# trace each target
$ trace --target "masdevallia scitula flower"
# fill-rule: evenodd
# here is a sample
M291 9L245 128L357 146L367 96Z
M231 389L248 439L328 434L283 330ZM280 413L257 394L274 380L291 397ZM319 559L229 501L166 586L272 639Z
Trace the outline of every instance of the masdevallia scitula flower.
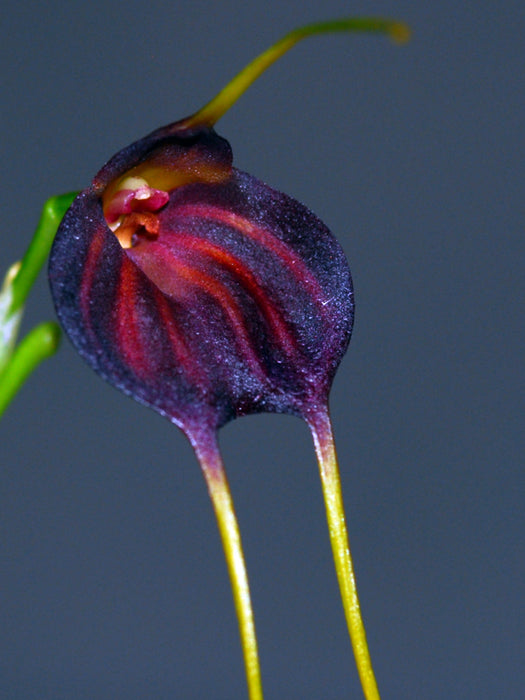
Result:
M161 128L120 151L107 162L67 211L57 232L50 257L49 278L59 321L81 355L103 378L133 398L164 415L188 436L202 468L216 513L232 584L251 700L263 698L253 617L240 536L217 442L217 430L233 418L264 411L293 414L305 420L311 429L319 464L337 576L363 690L368 699L379 697L367 646L349 551L338 470L328 408L329 391L337 368L349 342L354 316L354 299L349 266L339 243L319 218L299 202L234 167L230 144L214 130L215 123L246 89L270 65L297 42L310 35L339 31L381 32L400 40L407 36L406 26L394 21L370 18L341 20L305 26L290 33L247 66L215 98L194 115Z

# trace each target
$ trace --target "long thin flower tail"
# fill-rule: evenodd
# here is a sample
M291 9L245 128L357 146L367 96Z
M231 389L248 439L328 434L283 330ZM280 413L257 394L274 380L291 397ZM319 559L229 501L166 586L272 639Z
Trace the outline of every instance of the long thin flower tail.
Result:
M320 473L330 539L336 572L346 619L358 671L366 700L379 700L379 693L371 661L358 595L355 574L349 544L338 464L332 428L327 408L323 407L310 415L307 419L313 437Z
M227 479L215 434L201 432L196 440L190 433L189 437L202 470L213 506L223 547L231 584L244 659L245 670L250 700L263 700L261 677L255 628L250 592L239 528Z

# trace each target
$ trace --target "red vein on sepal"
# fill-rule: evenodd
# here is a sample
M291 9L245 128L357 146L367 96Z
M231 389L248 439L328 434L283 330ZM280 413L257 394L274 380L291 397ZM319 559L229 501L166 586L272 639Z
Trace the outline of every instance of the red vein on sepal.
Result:
M259 311L264 318L271 331L274 338L289 357L295 356L299 350L296 338L287 326L278 308L269 301L261 284L249 268L238 258L219 246L201 238L179 235L176 240L182 244L186 243L192 249L206 256L225 269L248 294L256 304Z
M195 357L190 348L183 333L180 329L173 314L173 309L169 304L166 298L158 289L154 288L153 293L158 313L161 321L162 327L167 336L175 363L180 366L184 373L194 384L199 386L204 389L209 387L209 377L202 371L202 367L195 361Z
M251 370L262 380L266 380L266 373L261 359L253 346L253 342L245 323L245 315L238 301L224 283L202 269L202 263L191 258L191 251L180 245L176 254L173 248L165 246L157 241L146 244L142 255L139 247L133 249L133 258L153 283L168 296L179 302L184 307L194 310L201 304L202 317L206 319L206 303L198 297L197 292L214 301L228 320L235 339L238 351L249 365ZM159 263L162 259L166 266L159 273Z
M253 346L253 342L245 323L245 316L242 308L225 284L217 280L211 275L204 273L198 265L181 265L178 269L178 273L194 286L212 298L222 309L229 321L235 337L238 350L248 363L252 372L258 375L260 379L264 381L266 374L262 361Z
M214 206L208 205L191 204L187 205L179 205L176 213L185 216L211 220L225 224L237 230L268 250L280 259L287 269L300 283L306 287L312 300L322 312L323 316L326 315L326 296L315 277L297 254L280 239L275 236L270 229L266 229L255 224L247 218L233 212Z
M140 301L140 282L137 268L131 261L124 257L121 268L116 303L116 311L114 319L114 330L117 343L124 360L137 376L143 379L154 374L155 368L155 354L149 351L141 326L139 305Z
M81 313L85 328L85 331L93 337L93 330L91 322L91 304L90 295L92 291L94 281L104 249L104 237L100 234L95 234L91 239L87 254L82 270L82 275L79 292L79 298Z

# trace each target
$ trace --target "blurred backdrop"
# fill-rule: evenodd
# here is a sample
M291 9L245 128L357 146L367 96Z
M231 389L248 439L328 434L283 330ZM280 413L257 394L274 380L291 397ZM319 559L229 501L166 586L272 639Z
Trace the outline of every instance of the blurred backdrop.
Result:
M84 187L110 155L153 129L195 111L255 55L297 24L351 14L396 16L412 24L414 37L404 48L378 37L337 35L312 39L298 46L260 80L217 126L232 144L236 165L309 205L337 235L349 258L356 290L356 322L350 349L335 380L332 405L353 554L370 647L383 698L519 698L523 694L524 562L524 432L523 291L525 7L522 2L348 2L303 0L228 2L74 1L66 3L15 2L2 17L0 263L3 270L23 254L45 201L51 195ZM7 700L234 699L246 697L242 658L225 564L204 482L186 438L167 422L100 381L65 340L57 356L40 367L0 423L0 696ZM337 700L361 696L333 570L314 453L306 427L291 416L256 416L236 421L220 433L241 527L251 580L266 700ZM54 316L44 273L29 300L24 329Z

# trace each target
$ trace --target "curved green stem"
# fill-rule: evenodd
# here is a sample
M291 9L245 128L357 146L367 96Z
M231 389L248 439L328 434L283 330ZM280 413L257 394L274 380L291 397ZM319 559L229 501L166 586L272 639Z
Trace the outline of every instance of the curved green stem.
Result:
M40 219L30 244L22 260L12 265L7 274L0 293L0 417L31 372L42 360L52 355L57 349L60 337L60 329L56 323L43 323L32 330L17 348L16 341L26 299L39 273L47 258L58 227L66 211L78 193L69 193L50 198L44 205Z
M319 466L330 537L336 572L349 632L359 675L366 700L379 700L379 693L373 670L360 608L354 571L348 540L341 486L332 428L327 409L325 409L307 418L313 437Z
M262 686L254 621L247 573L244 559L239 528L227 479L215 434L211 438L208 434L204 439L196 441L190 437L205 478L216 516L227 564L238 621L249 695L249 700L263 700Z
M28 377L41 362L55 353L59 344L61 333L58 324L51 322L46 322L34 327L15 349L9 361L0 376L0 417Z
M310 24L293 30L257 57L235 76L214 98L195 114L179 123L186 127L199 126L213 126L247 89L265 70L302 39L315 35L338 32L362 32L387 34L397 42L404 42L410 37L410 31L406 24L389 19L371 17L369 18L349 18Z
M56 196L48 199L44 205L41 216L32 240L22 260L18 271L12 282L12 289L11 312L15 312L23 306L40 270L48 257L52 243L59 225L65 213L78 193L74 192Z

